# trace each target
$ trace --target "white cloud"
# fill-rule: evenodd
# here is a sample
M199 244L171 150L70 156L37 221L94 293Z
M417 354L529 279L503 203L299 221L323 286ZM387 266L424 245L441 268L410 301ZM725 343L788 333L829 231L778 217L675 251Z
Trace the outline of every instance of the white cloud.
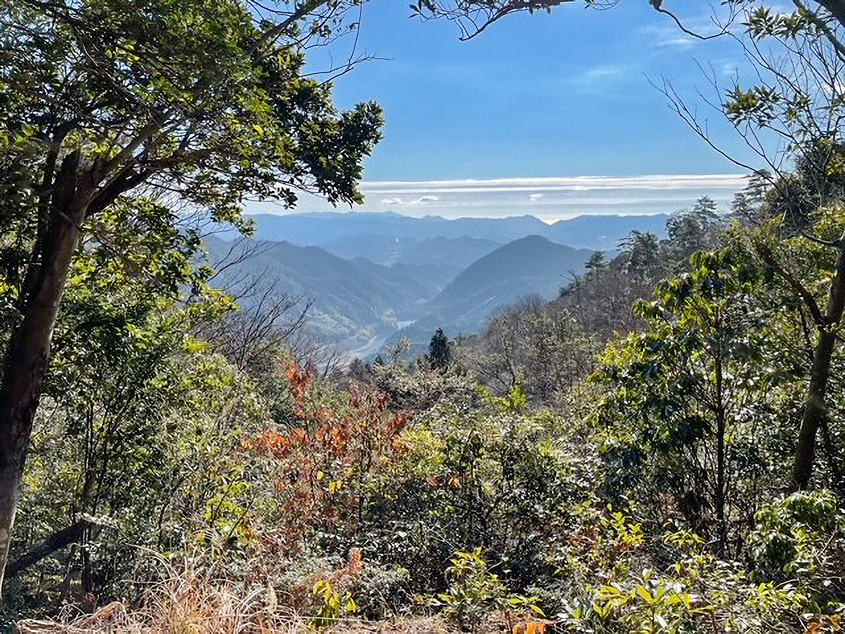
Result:
M704 37L713 36L727 30L735 31L736 23L742 21L735 18L731 21L731 9L723 6L711 6L709 11L677 16L688 33L684 33L673 20L665 16L663 21L649 24L638 29L643 44L650 47L655 45L659 47L674 47L684 49L693 48L702 41L689 34L694 34Z
M686 175L516 177L489 179L461 179L418 181L364 181L360 188L366 199L364 204L349 207L348 211L392 211L419 217L435 214L445 217L497 217L513 215L531 214L548 221L585 214L644 214L669 213L691 206L697 198L705 194L711 196L723 211L729 208L733 194L746 186L748 177L740 174ZM303 193L298 206L298 211L328 211L337 209L321 198ZM282 207L268 202L255 202L248 205L248 213L285 213Z
M696 42L690 38L680 37L676 37L663 40L658 42L658 46L668 47L685 48L689 48L695 46Z
M723 76L730 76L734 77L738 75L739 71L739 67L737 63L733 62L726 62L721 65L720 71Z
M410 205L419 205L424 204L430 202L435 202L439 200L439 196L427 195L419 198L408 203Z
M406 200L401 197L391 197L380 200L380 204L388 205L409 206L422 205L431 202L435 202L439 200L439 196L425 195L412 200ZM380 193L377 191L373 191L370 193ZM390 192L381 192L384 193L392 193Z
M623 64L609 64L596 66L574 74L566 79L566 83L573 89L583 92L591 92L608 89L610 85L636 77L639 69L634 66Z
M690 48L696 45L696 41L692 38L687 36L674 25L658 23L645 26L639 30L643 43L648 46Z
M588 80L597 79L602 79L621 75L625 73L628 67L623 65L603 65L588 69L575 76L575 79L584 79Z
M528 192L617 190L682 190L699 188L737 190L741 189L747 184L747 176L739 174L719 175L659 175L637 176L588 176L566 177L475 179L419 181L365 181L359 186L365 194L402 195L423 195L406 203L402 197L388 198L380 202L387 204L420 204L439 200L438 194L451 193Z

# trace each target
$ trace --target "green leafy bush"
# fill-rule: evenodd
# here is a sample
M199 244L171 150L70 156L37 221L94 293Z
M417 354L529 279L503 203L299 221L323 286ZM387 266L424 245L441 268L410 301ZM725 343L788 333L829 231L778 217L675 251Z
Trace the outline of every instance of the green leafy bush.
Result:
M470 552L458 552L451 560L451 566L445 570L449 586L447 592L438 594L438 600L444 607L444 615L454 620L464 629L474 632L491 613L498 612L508 615L514 611L532 610L542 616L544 612L536 605L537 597L527 597L507 594L506 587L497 575L492 572L483 558L481 548L476 548Z

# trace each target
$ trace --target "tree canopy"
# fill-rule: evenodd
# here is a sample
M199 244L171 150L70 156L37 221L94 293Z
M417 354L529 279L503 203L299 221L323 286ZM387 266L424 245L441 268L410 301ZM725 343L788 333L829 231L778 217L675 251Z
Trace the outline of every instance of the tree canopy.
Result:
M342 114L331 103L331 85L305 76L305 49L343 30L343 3L314 2L292 8L252 5L238 1L114 0L43 2L25 0L0 7L2 34L0 89L0 168L4 174L0 188L0 259L3 320L7 326L0 403L0 551L7 552L32 425L49 365L53 332L72 268L86 250L93 249L159 281L176 293L191 277L191 255L198 249L201 230L224 222L248 230L239 215L246 197L280 200L286 207L295 204L297 191L318 192L334 203L361 200L356 188L363 161L379 138L382 112L374 103L362 104ZM181 246L155 268L145 255L164 239Z

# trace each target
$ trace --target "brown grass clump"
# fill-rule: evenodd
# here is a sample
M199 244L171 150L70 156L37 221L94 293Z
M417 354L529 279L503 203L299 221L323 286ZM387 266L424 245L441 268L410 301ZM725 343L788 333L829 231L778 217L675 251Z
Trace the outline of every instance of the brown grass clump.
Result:
M178 618L169 621L171 614L158 614L151 621L149 613L141 612L130 614L121 603L113 603L105 607L117 606L107 618L100 618L104 608L92 615L71 623L30 620L18 622L20 634L102 634L106 633L147 634L236 634L240 632L270 634L316 634L314 630L309 628L305 619L291 615L278 617L270 620L258 618L254 615L208 614L205 610L190 614L180 613ZM353 634L454 634L458 631L438 617L410 617L385 621L371 622L356 620L343 621L331 630L336 633Z
M253 588L244 590L242 585L212 576L210 572L202 573L188 563L180 571L160 558L166 569L165 580L153 585L147 593L143 608L129 611L124 604L117 602L111 603L88 615L65 619L61 622L32 620L18 622L20 634L68 634L99 633L154 634L289 634L306 631L306 621L290 611L277 605L275 595L271 588Z
M145 596L144 607L133 610L120 602L114 602L102 607L95 612L56 621L40 620L24 620L17 623L20 634L315 634L308 616L296 612L293 608L279 605L272 586L245 588L244 584L220 578L209 569L198 568L190 559L177 568L159 556L155 558L164 568L164 580L151 586ZM449 634L454 631L442 619L434 617L409 617L376 622L353 619L343 619L332 631L347 634ZM347 566L329 576L332 581L342 586L355 579L362 571L361 549L352 549Z

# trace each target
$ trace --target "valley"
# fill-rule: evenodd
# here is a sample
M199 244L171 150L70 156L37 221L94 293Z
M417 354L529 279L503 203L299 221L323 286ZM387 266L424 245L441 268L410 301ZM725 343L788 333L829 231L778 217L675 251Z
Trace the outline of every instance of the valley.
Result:
M312 336L338 346L350 358L370 358L402 339L410 339L412 356L420 353L437 327L451 336L476 334L502 308L529 295L551 300L576 275L582 274L592 251L612 252L633 229L663 235L666 216L583 216L548 224L532 216L497 218L416 218L393 213L349 213L252 215L256 228L255 238L246 241L231 234L207 237L208 264L225 269L216 282L226 290L259 280L273 287L273 294L309 303L307 329ZM243 253L234 264L221 266L233 253ZM254 309L249 299L243 300L243 310Z

